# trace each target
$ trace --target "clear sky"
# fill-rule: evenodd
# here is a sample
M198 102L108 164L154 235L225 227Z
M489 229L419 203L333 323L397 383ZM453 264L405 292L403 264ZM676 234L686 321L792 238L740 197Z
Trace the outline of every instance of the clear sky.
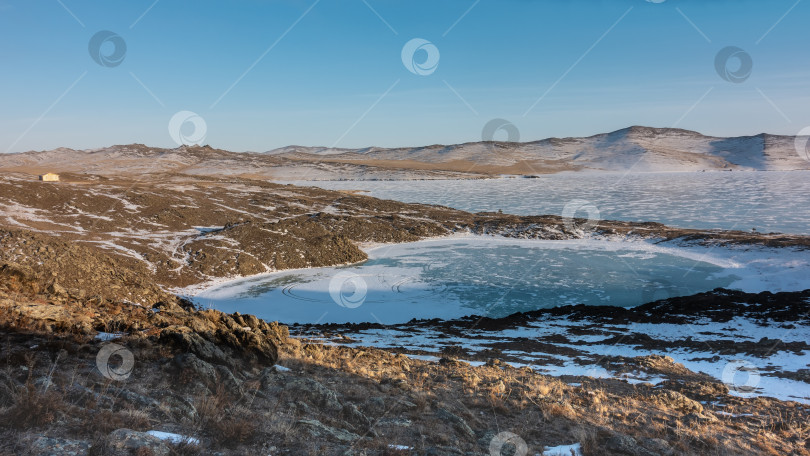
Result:
M291 144L349 147L443 144L480 140L485 123L495 118L507 119L520 131L520 140L587 135L638 125L687 128L718 136L772 133L793 135L810 124L810 0L359 0L114 0L105 2L72 0L0 0L0 153L61 147L90 148L138 142L161 147L177 146L168 126L175 113L189 111L198 114L196 129L189 114L178 116L181 142L204 132L201 142L225 149L263 151ZM731 52L722 77L715 64L719 51L733 45L745 54ZM403 60L403 47L414 38L413 52Z

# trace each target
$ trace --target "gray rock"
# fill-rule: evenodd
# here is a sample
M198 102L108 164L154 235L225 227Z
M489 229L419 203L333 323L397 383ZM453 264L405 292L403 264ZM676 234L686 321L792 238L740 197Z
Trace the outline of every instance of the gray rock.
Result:
M143 432L134 431L129 429L119 429L112 432L107 439L107 446L113 450L121 450L130 452L134 452L142 448L147 448L156 456L165 456L170 454L170 448L163 440Z
M443 408L439 408L436 412L436 416L441 420L447 421L452 424L455 429L461 434L473 439L475 438L475 434L465 420Z
M674 450L669 443L662 439L654 438L646 438L641 440L641 445L656 454L662 456L670 456L674 455Z
M684 422L691 424L703 424L710 423L718 421L718 419L712 415L707 415L696 413L689 413L684 416Z
M334 412L341 412L343 407L335 391L316 381L308 378L296 378L285 384L284 388L285 392L291 394L295 398L304 400L327 411Z
M810 383L810 369L798 369L795 374L795 378L800 381L807 383Z
M354 425L356 430L360 431L374 437L377 437L377 433L373 428L373 422L370 418L360 411L356 405L348 403L343 405L342 417L349 423Z
M77 383L73 383L64 390L67 394L70 401L80 406L86 406L89 401L95 401L98 407L112 407L115 401L107 396L98 393L89 388Z
M284 374L276 371L273 367L267 367L262 370L259 376L260 389L258 393L266 398L268 394L271 395L280 390L279 386L282 382Z
M613 454L629 456L660 456L639 445L635 438L626 435L618 434L608 438L605 444L605 449L609 450Z
M477 442L479 446L483 447L488 449L492 441L499 432L492 430L487 430L480 434L479 433L480 437Z
M372 414L378 416L383 415L387 411L385 402L382 397L372 397L363 403L363 408Z
M295 401L294 404L299 411L300 411L302 415L309 416L316 415L316 411L315 411L307 404L301 401Z
M221 365L214 367L218 373L219 381L225 388L228 392L241 398L244 394L241 382L236 378L230 369Z
M296 423L305 427L312 436L318 438L331 438L338 441L345 442L353 442L356 440L360 439L360 436L351 432L345 430L327 426L315 419L306 419L304 420L300 420Z
M194 420L197 416L197 410L189 400L171 393L166 395L162 399L162 408L165 414L179 420L187 419L188 420Z
M63 439L40 436L35 439L31 444L30 449L30 453L34 456L78 456L87 454L91 446L89 442L78 440Z
M188 332L164 330L161 334L160 338L162 342L167 342L172 343L206 361L218 364L233 366L233 359L216 345L194 332Z
M703 410L703 406L698 402L687 397L681 393L670 390L662 390L653 393L652 398L653 402L666 406L666 407L678 410L684 413L691 413L700 414Z
M217 384L217 371L211 364L199 358L191 353L183 353L175 357L172 362L174 366L182 370L188 370L194 373L201 380L210 386Z
M132 404L137 406L142 409L149 408L155 408L159 406L159 402L152 398L121 388L110 388L109 393L123 399Z
M376 427L386 427L386 426L407 428L412 426L413 422L411 420L403 418L399 418L393 417L395 418L383 418L376 422Z

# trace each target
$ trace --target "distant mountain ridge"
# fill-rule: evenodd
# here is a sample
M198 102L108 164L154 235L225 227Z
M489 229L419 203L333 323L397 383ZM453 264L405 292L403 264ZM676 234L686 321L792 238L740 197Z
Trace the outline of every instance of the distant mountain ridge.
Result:
M810 169L810 162L796 148L796 137L765 134L727 138L706 136L690 130L634 126L612 132L577 138L551 138L521 143L495 141L399 148L366 147L361 149L291 146L260 153L227 151L204 146L183 146L171 149L152 148L141 144L122 145L86 150L60 148L47 151L0 155L0 170L34 173L49 171L85 173L105 175L149 173L175 173L218 176L237 175L247 177L282 180L472 178L502 175L532 175L571 171L604 172L671 172L729 170L757 171Z
M407 148L390 148L336 149L321 147L290 146L265 152L277 156L323 156L333 160L340 156L347 159L412 160L430 163L439 163L457 160L468 160L497 166L522 161L547 162L545 167L558 168L562 162L584 169L611 171L625 171L631 168L635 171L678 171L726 169L767 170L793 170L810 168L810 162L802 158L795 149L795 137L764 134L727 138L706 136L690 130L633 126L621 130L585 137L551 138L522 143L496 142L476 142L453 145L436 145Z

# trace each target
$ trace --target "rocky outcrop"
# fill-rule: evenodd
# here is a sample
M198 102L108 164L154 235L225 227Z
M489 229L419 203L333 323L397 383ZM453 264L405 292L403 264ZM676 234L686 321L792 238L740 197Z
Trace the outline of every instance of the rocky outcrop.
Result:
M252 316L245 317L238 313L230 315L215 311L196 312L184 320L185 325L175 324L162 329L159 335L160 341L194 354L198 357L209 362L233 367L237 359L271 367L278 359L278 345L286 339L288 334L285 328L276 324L269 324Z
M665 406L671 409L677 410L685 414L691 414L689 413L699 414L703 412L703 407L699 402L695 401L676 391L668 390L655 391L651 397L652 402Z
M328 426L315 419L304 419L297 422L297 423L305 428L314 438L335 440L341 442L351 443L361 438L360 436L351 432L341 429Z
M0 230L0 276L4 279L0 283L0 289L33 293L44 291L59 299L75 298L80 299L91 297L100 300L126 301L148 306L163 301L174 301L176 297L164 291L155 283L151 272L142 262L122 261L96 249L68 242L46 235L20 230Z

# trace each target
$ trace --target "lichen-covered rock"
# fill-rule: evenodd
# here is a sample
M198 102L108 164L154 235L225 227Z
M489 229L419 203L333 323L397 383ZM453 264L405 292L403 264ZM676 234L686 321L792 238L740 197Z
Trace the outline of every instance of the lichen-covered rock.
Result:
M688 382L666 381L662 383L663 388L679 392L692 399L700 401L706 401L715 400L719 397L727 396L729 392L728 386L723 383L716 381L702 381Z
M627 456L658 456L657 454L641 446L636 439L630 436L618 434L609 438L605 443L604 448L608 450L608 454Z
M317 381L307 378L294 378L285 383L284 388L289 397L304 401L328 411L338 413L342 411L343 407L336 392Z
M34 456L51 456L55 455L66 456L82 456L87 454L91 446L88 442L80 440L63 439L40 436L33 441L30 446L30 454Z
M653 402L671 409L674 409L686 414L692 413L699 414L703 412L703 406L698 402L687 397L679 392L668 390L663 390L654 392L651 398Z
M475 437L475 433L470 427L464 419L443 408L439 408L436 412L437 418L450 424L462 435L471 439Z
M196 356L192 353L184 353L176 356L172 361L172 365L178 369L188 371L194 374L196 378L200 379L209 386L215 385L218 379L216 369L212 365Z
M218 364L229 364L233 362L232 358L227 355L222 349L199 334L190 330L190 328L173 326L162 330L160 334L159 342L173 345L185 351L192 353L201 359L210 362Z
M125 451L137 454L151 454L155 456L162 456L169 455L171 451L167 444L163 440L144 432L140 432L128 429L118 429L109 434L106 440L106 445L108 449L115 451ZM152 453L145 453L149 451Z
M313 437L320 438L326 438L344 442L353 442L361 438L360 436L346 430L327 426L315 419L304 419L297 422L298 424L303 426Z

